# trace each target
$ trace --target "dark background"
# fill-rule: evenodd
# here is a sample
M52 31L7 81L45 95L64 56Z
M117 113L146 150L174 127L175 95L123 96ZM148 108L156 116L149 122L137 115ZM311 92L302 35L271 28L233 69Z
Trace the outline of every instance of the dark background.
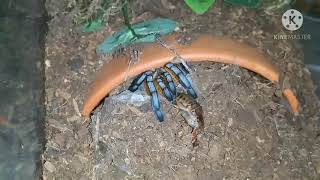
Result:
M44 148L45 141L44 130L44 70L43 62L44 52L44 40L46 29L46 22L47 18L44 6L44 1L40 0L17 0L13 1L5 0L0 0L0 65L0 168L0 180L10 179L15 180L21 179L25 180L32 179L39 179L42 174L40 156Z

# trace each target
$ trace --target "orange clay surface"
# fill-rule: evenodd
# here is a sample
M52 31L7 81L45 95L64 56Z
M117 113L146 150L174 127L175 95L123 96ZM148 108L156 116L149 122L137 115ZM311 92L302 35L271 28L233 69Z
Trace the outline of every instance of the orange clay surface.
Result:
M209 35L203 35L194 40L190 44L186 45L178 44L176 40L178 36L176 34L165 37L164 41L180 55L188 61L193 62L210 61L228 64L235 64L255 72L275 83L280 82L280 72L273 64L255 49L245 44L230 39L218 37L213 37ZM160 67L171 61L176 56L158 43L148 43L150 44L145 44L141 50L139 61L128 69L128 58L125 56L119 56L114 58L108 63L104 64L90 88L87 96L84 102L82 113L83 117L89 117L94 108L98 105L100 101L108 95L113 89L122 84L125 80L127 78L133 77L145 71L159 67ZM293 113L297 115L299 111L299 102L291 89L285 89L283 92L284 97L287 99Z

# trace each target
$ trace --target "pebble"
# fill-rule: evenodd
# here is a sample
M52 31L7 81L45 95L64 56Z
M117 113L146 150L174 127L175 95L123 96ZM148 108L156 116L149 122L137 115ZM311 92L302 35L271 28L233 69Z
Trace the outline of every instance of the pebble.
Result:
M50 60L45 60L45 62L46 68L50 68L51 67L51 63Z
M264 143L265 141L266 140L262 139L258 136L256 136L256 139L258 143Z

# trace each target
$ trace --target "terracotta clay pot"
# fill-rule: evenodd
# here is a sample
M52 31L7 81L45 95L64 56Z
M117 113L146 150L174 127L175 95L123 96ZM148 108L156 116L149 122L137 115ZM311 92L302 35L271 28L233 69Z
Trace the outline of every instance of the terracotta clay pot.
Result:
M279 70L268 60L254 49L243 43L225 38L217 37L213 37L209 35L203 35L194 40L189 45L182 45L177 42L178 35L174 34L164 38L164 41L180 55L188 61L196 62L209 61L238 65L255 72L275 83L281 81L280 77L281 77ZM88 94L85 100L82 112L83 116L88 117L93 110L99 103L102 99L106 97L110 91L124 82L126 78L133 77L145 71L159 67L160 67L171 61L176 56L158 43L150 43L144 45L141 49L140 57L138 62L128 68L128 58L125 56L119 56L112 59L109 63L105 64L97 75L95 80L91 86ZM291 89L283 89L283 95L287 99L293 113L297 115L299 111L299 102Z

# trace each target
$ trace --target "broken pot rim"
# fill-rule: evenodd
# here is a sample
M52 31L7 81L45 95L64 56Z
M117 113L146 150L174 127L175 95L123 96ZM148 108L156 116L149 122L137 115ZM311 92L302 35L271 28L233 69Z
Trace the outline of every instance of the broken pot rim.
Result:
M179 38L179 34L173 34L164 38L164 42L173 49L188 62L195 62L210 61L228 64L238 65L257 73L275 83L280 82L281 74L277 67L272 64L268 59L253 48L244 43L233 40L229 38L215 37L206 34L202 35L195 39L189 44L184 45L177 42L177 38ZM87 96L84 102L82 113L83 117L89 117L94 108L114 89L125 81L143 72L160 67L171 61L176 57L173 53L156 42L144 44L140 50L139 60L136 64L132 65L128 69L128 56L122 55L113 58L107 63L103 65L91 86ZM292 111L296 116L299 112L299 102L291 89L284 89L283 94L288 101Z

